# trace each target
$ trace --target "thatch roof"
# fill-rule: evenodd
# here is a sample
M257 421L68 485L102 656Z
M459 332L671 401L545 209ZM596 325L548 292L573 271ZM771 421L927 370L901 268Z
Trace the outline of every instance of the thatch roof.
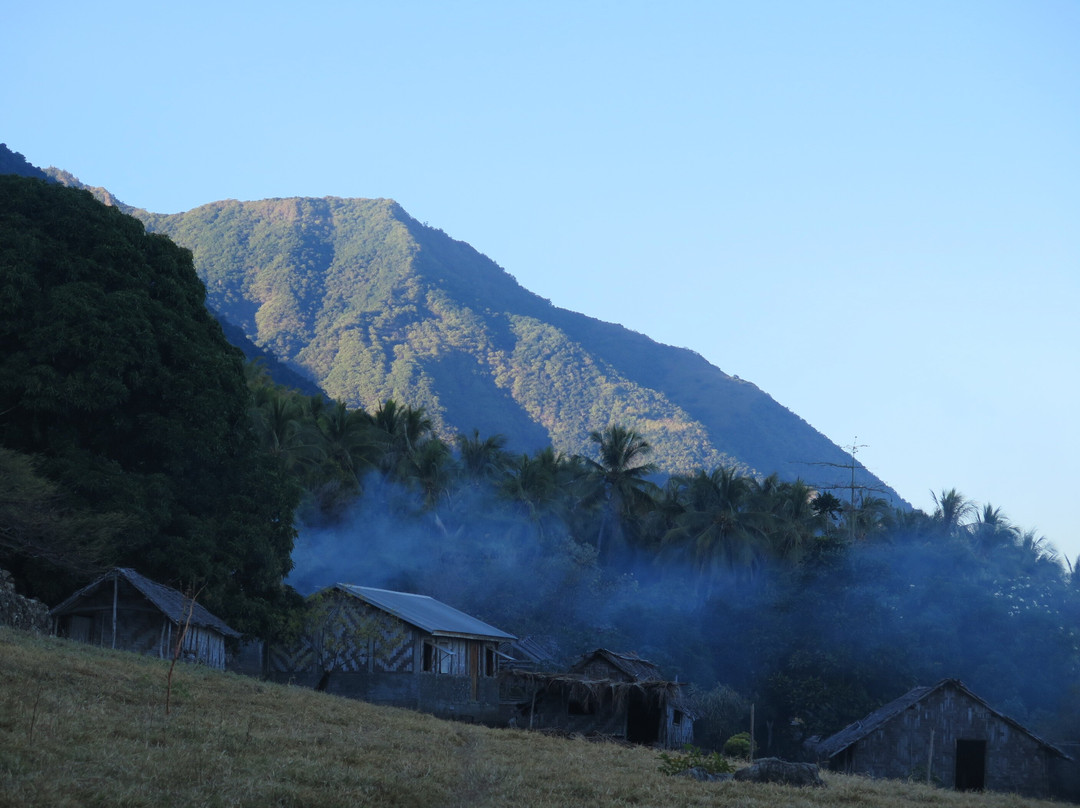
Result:
M187 623L190 611L190 626L213 629L225 636L237 638L242 635L197 602L192 603L191 599L178 591L149 579L131 568L115 568L75 593L51 610L50 614L55 617L78 612L80 602L103 586L119 579L124 580L140 593L172 622L178 626Z
M620 707L632 692L636 692L653 699L671 704L690 716L695 717L686 704L680 683L663 679L656 665L634 654L621 654L602 648L585 655L567 672L541 672L516 668L503 672L505 676L512 677L524 682L536 690L547 689L563 691L570 699L601 704L610 701L615 708ZM585 671L589 663L598 658L603 659L628 678L599 678L587 675Z
M662 680L659 669L655 664L640 657L635 653L620 653L601 648L586 654L576 663L571 667L571 671L580 672L596 659L602 660L625 675L632 681L638 682L645 681L657 681Z
M917 704L933 693L944 688L953 688L1017 730L1025 734L1050 751L1064 758L1069 758L1066 754L1049 743L1035 735L1016 721L995 710L983 700L967 688L960 680L946 678L931 686L917 687L819 743L814 747L819 759L828 759L833 757L869 735L883 725Z
M536 691L547 690L561 691L570 698L585 703L603 704L609 702L616 708L620 707L633 692L662 701L681 702L681 687L679 683L661 680L627 681L608 679L593 679L577 673L547 673L518 669L512 669L502 674L525 682ZM684 712L690 711L679 705Z
M328 591L338 590L358 598L432 635L487 640L515 640L515 636L503 631L428 596L339 583L311 596L316 597Z

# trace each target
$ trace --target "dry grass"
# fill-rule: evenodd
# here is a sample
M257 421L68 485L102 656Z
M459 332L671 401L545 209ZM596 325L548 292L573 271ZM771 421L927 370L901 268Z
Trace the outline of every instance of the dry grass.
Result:
M1005 795L968 796L914 784L827 775L828 789L807 790L736 783L701 783L659 774L657 751L545 736L520 730L492 730L193 667L178 667L174 675L172 713L166 717L164 705L168 663L0 629L0 806L349 806L552 806L729 806L741 808L795 808L836 805L893 808L929 805L990 808L1052 805Z

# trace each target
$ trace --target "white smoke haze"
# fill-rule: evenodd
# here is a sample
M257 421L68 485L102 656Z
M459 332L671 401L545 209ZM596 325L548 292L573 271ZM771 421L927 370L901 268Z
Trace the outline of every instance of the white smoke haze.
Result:
M593 546L572 540L569 527L553 516L534 521L483 487L464 486L433 510L424 510L416 494L374 476L366 481L363 495L336 527L300 526L289 583L303 595L337 582L427 594L518 636L536 635L556 639L564 664L595 647L636 652L660 665L664 674L707 690L722 683L759 702L759 714L786 725L796 717L808 731L831 732L909 689L948 677L960 678L996 708L1053 738L1080 717L1079 599L1063 579L1042 569L1024 572L1004 560L973 556L970 546L913 536L900 542L838 546L800 565L729 575L701 588L697 574L685 565L639 553L631 563L599 563ZM801 738L778 738L795 745Z

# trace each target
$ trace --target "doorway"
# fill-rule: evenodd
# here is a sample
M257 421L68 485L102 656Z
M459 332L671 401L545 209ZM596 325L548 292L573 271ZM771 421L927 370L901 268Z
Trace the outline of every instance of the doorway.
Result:
M960 791L982 791L985 786L986 760L986 740L980 740L958 739L956 743L956 755L955 788Z
M647 695L636 688L630 692L627 701L627 740L633 743L651 744L659 741L661 711L656 699L651 702Z

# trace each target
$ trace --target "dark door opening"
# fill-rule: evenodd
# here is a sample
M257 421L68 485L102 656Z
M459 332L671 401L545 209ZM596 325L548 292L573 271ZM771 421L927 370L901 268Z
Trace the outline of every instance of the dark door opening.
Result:
M661 712L658 704L651 704L645 694L637 690L632 690L627 700L627 740L633 743L648 744L656 743L659 739L660 719Z
M958 739L956 743L956 759L955 786L958 791L980 791L984 789L985 785L986 753L986 740L974 740Z

